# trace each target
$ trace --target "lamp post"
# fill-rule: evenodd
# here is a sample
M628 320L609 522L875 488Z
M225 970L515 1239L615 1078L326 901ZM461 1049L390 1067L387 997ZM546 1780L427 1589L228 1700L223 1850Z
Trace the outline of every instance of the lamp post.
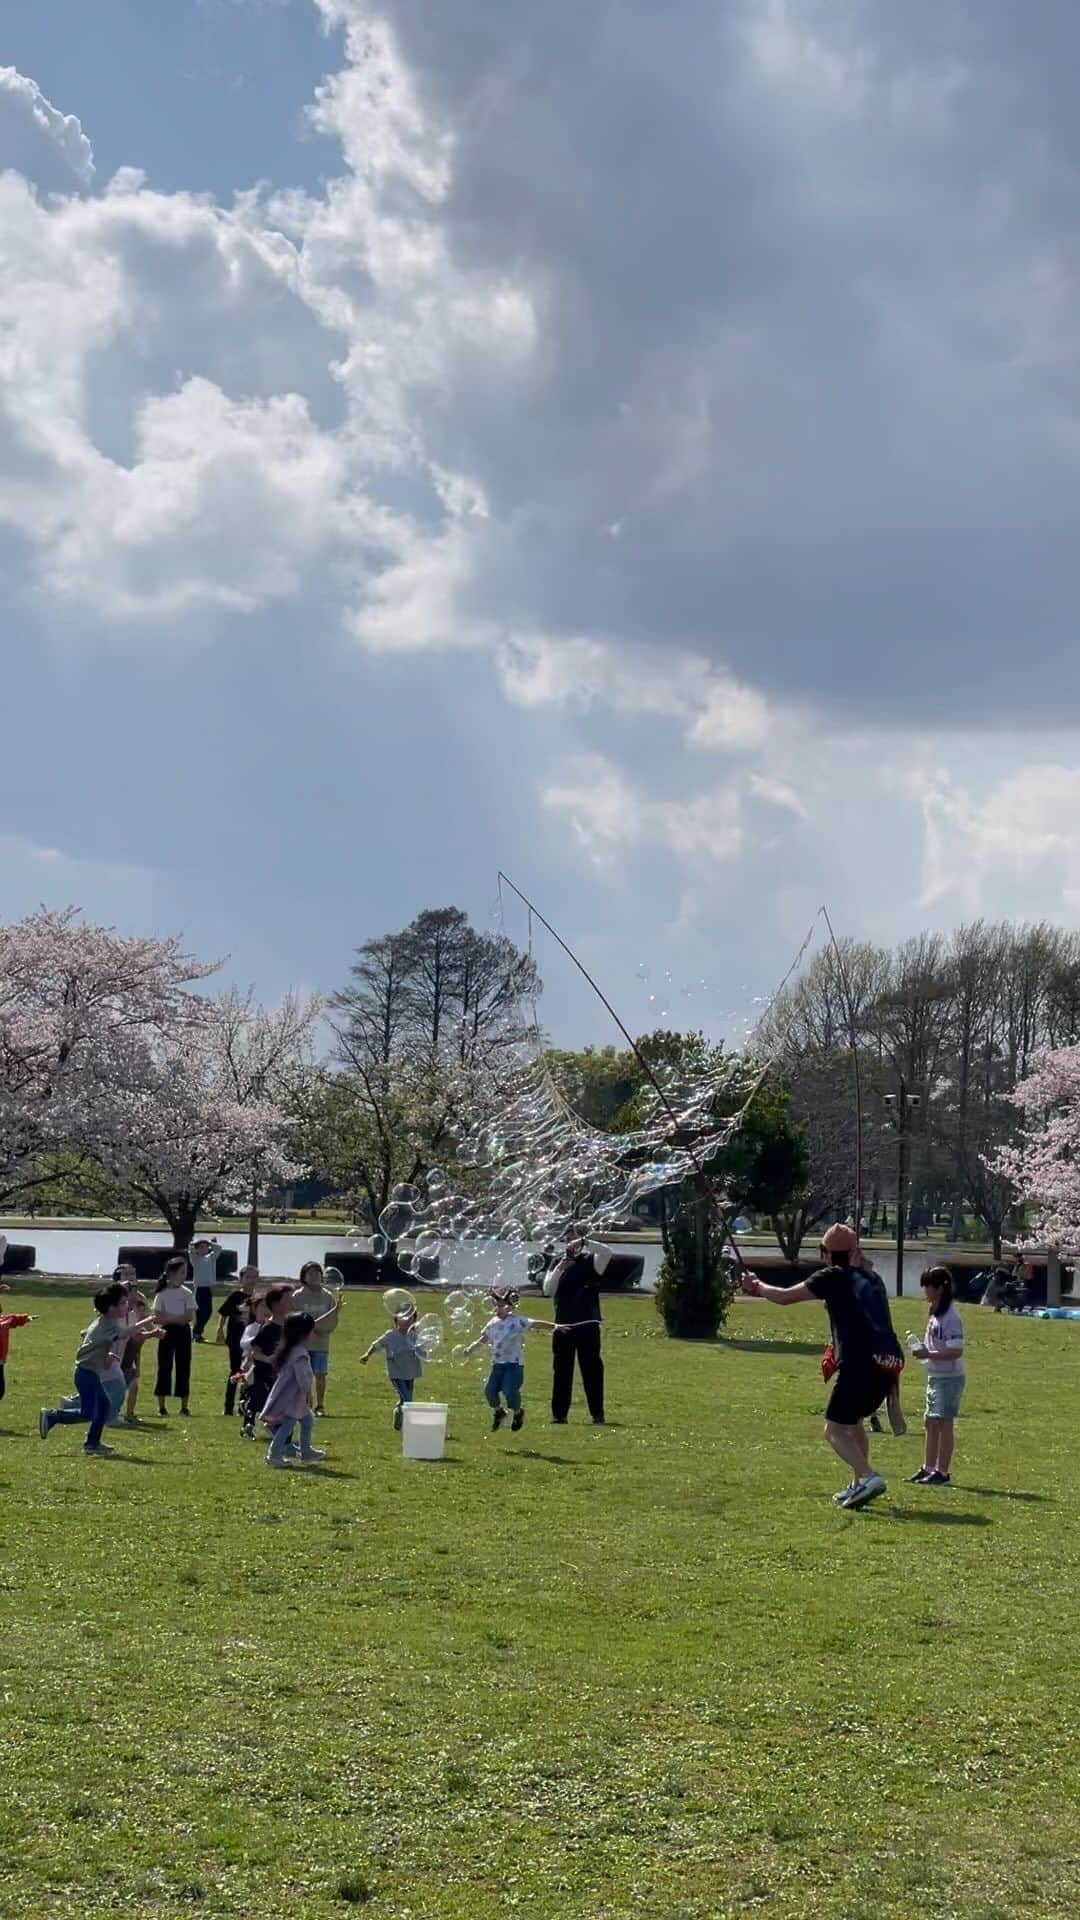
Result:
M909 1114L921 1106L921 1096L909 1093L905 1079L900 1075L898 1094L884 1096L884 1104L895 1116L893 1123L897 1136L897 1185L896 1270L895 1293L898 1298L902 1296L905 1245L906 1209L908 1170Z

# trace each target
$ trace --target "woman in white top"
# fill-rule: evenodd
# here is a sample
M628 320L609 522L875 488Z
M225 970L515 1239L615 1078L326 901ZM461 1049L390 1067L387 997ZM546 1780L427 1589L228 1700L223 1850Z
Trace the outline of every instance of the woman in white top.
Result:
M186 1256L182 1254L170 1258L156 1287L153 1308L154 1317L163 1330L159 1348L155 1391L161 1417L167 1414L166 1400L174 1393L181 1400L180 1413L185 1417L190 1415L189 1401L193 1326L197 1311L194 1294L186 1284L188 1265Z

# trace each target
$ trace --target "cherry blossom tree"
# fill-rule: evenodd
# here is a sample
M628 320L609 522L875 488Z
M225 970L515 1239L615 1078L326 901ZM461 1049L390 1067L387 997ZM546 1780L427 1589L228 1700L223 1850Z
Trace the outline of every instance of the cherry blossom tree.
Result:
M1022 1117L1020 1138L987 1159L990 1173L1007 1183L1031 1210L1030 1226L1032 1239L1065 1253L1080 1250L1080 1044L1036 1052L1010 1098Z
M248 996L226 995L219 1001L206 1003L200 1021L185 1034L166 1035L148 1045L130 1086L115 1093L101 1119L96 1156L102 1168L136 1200L149 1204L165 1218L178 1248L189 1245L200 1214L220 1204L248 1205L265 1186L286 1181L299 1171L286 1145L295 1112L287 1097L289 1072L299 1072L299 1058L315 1016L314 1004L291 999L275 1014L256 1007Z
M306 1110L314 1076L314 1033L321 1010L320 997L289 992L275 1009L258 1005L250 988L247 992L232 989L220 996L216 1006L217 1040L225 1086L240 1108L271 1106L295 1121ZM255 1168L249 1194L248 1263L257 1265L259 1254L259 1193L274 1180L270 1171ZM276 1156L278 1142L272 1132L271 1153Z
M60 913L42 910L17 923L0 927L0 1202L40 1189L55 1176L48 1156L62 1150L77 1161L97 1150L101 1130L121 1102L136 1098L153 1047L169 1042L182 1052L180 1037L201 1027L206 1003L193 989L215 969L187 956L179 941L126 937L86 922L73 907Z

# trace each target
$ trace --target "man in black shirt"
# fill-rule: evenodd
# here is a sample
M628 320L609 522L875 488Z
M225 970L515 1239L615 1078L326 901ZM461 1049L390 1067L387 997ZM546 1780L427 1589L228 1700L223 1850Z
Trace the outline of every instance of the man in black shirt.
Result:
M826 1414L825 1439L852 1471L852 1483L835 1497L835 1504L848 1508L862 1506L886 1491L884 1478L870 1469L868 1442L863 1422L881 1406L902 1364L901 1351L891 1324L887 1297L868 1275L850 1264L858 1242L853 1230L833 1228L828 1235L830 1264L805 1282L787 1288L768 1285L752 1274L743 1275L745 1292L783 1306L816 1299L824 1302L830 1321L835 1368Z
M594 1425L605 1424L603 1360L601 1354L601 1319L598 1284L611 1259L611 1250L602 1244L586 1243L580 1234L573 1232L567 1236L565 1256L548 1272L543 1281L543 1295L554 1300L555 1317L560 1329L552 1336L553 1376L551 1408L553 1422L566 1425L571 1403L576 1359L588 1408Z

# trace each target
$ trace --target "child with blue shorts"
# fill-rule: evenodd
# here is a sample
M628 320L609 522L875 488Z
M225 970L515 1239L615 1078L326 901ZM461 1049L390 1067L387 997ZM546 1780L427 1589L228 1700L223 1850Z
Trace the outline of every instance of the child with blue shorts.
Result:
M492 1288L491 1298L495 1308L494 1317L486 1324L478 1338L465 1349L466 1355L486 1344L490 1349L492 1362L484 1390L487 1401L492 1410L492 1428L497 1431L503 1425L508 1410L512 1412L511 1430L515 1432L522 1430L525 1415L521 1397L524 1375L524 1338L529 1331L541 1331L553 1336L557 1329L553 1323L533 1319L513 1312L519 1300L514 1288Z
M390 1383L397 1397L393 1418L394 1431L401 1431L404 1407L412 1401L416 1383L422 1374L422 1356L415 1326L417 1317L415 1307L410 1305L394 1315L392 1327L373 1341L367 1350L360 1355L360 1365L366 1365L375 1351L384 1353Z
M959 1413L966 1378L963 1325L954 1303L952 1277L948 1268L936 1265L922 1275L921 1283L930 1312L922 1344L912 1344L912 1355L924 1365L927 1375L925 1420L926 1440L924 1464L912 1478L913 1483L941 1487L951 1486L950 1468L953 1454L955 1421Z

